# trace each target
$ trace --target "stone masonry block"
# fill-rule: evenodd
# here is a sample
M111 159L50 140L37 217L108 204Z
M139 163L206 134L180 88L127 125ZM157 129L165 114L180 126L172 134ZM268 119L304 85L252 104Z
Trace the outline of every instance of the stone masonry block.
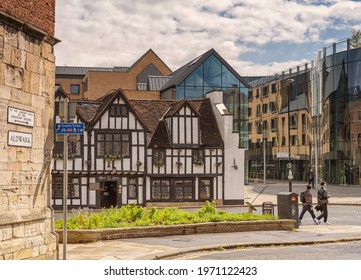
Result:
M27 55L26 66L26 70L28 70L34 73L35 73L39 74L40 58L34 54L28 53Z
M13 237L12 226L10 225L6 225L4 226L0 226L0 241L4 241L9 240Z
M5 81L5 85L9 86L14 88L21 89L23 85L23 70L20 68L15 67L10 65L5 65L4 72Z
M11 53L11 65L18 68L21 68L21 53L20 49L13 47L12 46Z
M25 236L24 225L24 223L20 223L22 224L14 224L13 227L13 232L14 238L20 238Z

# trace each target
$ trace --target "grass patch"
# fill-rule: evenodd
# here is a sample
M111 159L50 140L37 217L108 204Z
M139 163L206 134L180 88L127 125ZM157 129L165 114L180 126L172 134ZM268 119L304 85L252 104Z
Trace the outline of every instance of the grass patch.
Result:
M211 222L234 221L269 220L277 220L278 218L272 215L263 215L248 213L241 213L233 214L216 208L216 203L214 202L206 202L198 212L191 213L175 208L171 208L157 209L157 207L147 208L134 205L127 205L119 208L115 207L108 209L103 209L101 213L93 213L90 209L77 210L72 217L67 220L67 229L93 229L112 228L168 225L189 224ZM55 223L55 229L63 229L63 220L57 220Z

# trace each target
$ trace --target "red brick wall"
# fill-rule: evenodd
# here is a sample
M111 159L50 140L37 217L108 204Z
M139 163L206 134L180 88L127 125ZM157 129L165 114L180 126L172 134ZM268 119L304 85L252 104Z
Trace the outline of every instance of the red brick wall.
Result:
M45 32L51 35L54 35L55 23L55 0L0 0L0 11L12 16L22 21L32 25Z

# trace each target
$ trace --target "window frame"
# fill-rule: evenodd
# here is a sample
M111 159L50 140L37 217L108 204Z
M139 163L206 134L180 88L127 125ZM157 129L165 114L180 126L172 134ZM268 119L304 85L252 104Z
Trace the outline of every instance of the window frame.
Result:
M80 93L80 85L78 84L70 84L70 93L74 95L79 95ZM73 89L75 88L78 89L74 91Z
M127 132L123 132L113 131L112 132L106 131L100 131L95 133L96 158L102 158L106 156L107 155L118 155L123 158L129 158L131 154L131 133ZM120 152L118 154L115 150L114 145L115 143L119 143L120 148ZM115 135L120 135L120 140L115 142L114 137ZM103 153L101 154L100 155L99 143L102 143ZM112 147L110 151L107 151L107 144L110 144ZM122 146L127 145L126 151L125 153ZM99 140L99 135L103 135L103 140ZM110 134L112 138L107 140L107 136L109 136ZM123 139L123 136L127 136L128 140Z

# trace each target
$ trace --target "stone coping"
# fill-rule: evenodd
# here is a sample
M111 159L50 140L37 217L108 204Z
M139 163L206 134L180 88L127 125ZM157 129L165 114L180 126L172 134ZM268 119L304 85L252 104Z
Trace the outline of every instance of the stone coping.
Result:
M257 231L293 230L295 227L295 220L289 219L284 219L280 220L243 221L235 222L218 222L180 225L162 226L128 227L129 228L112 228L100 229L78 230L67 230L67 243L85 243L103 240L134 238L157 237L175 235L205 234L212 233L238 232ZM63 243L63 230L57 230L56 232L59 236L59 242Z

